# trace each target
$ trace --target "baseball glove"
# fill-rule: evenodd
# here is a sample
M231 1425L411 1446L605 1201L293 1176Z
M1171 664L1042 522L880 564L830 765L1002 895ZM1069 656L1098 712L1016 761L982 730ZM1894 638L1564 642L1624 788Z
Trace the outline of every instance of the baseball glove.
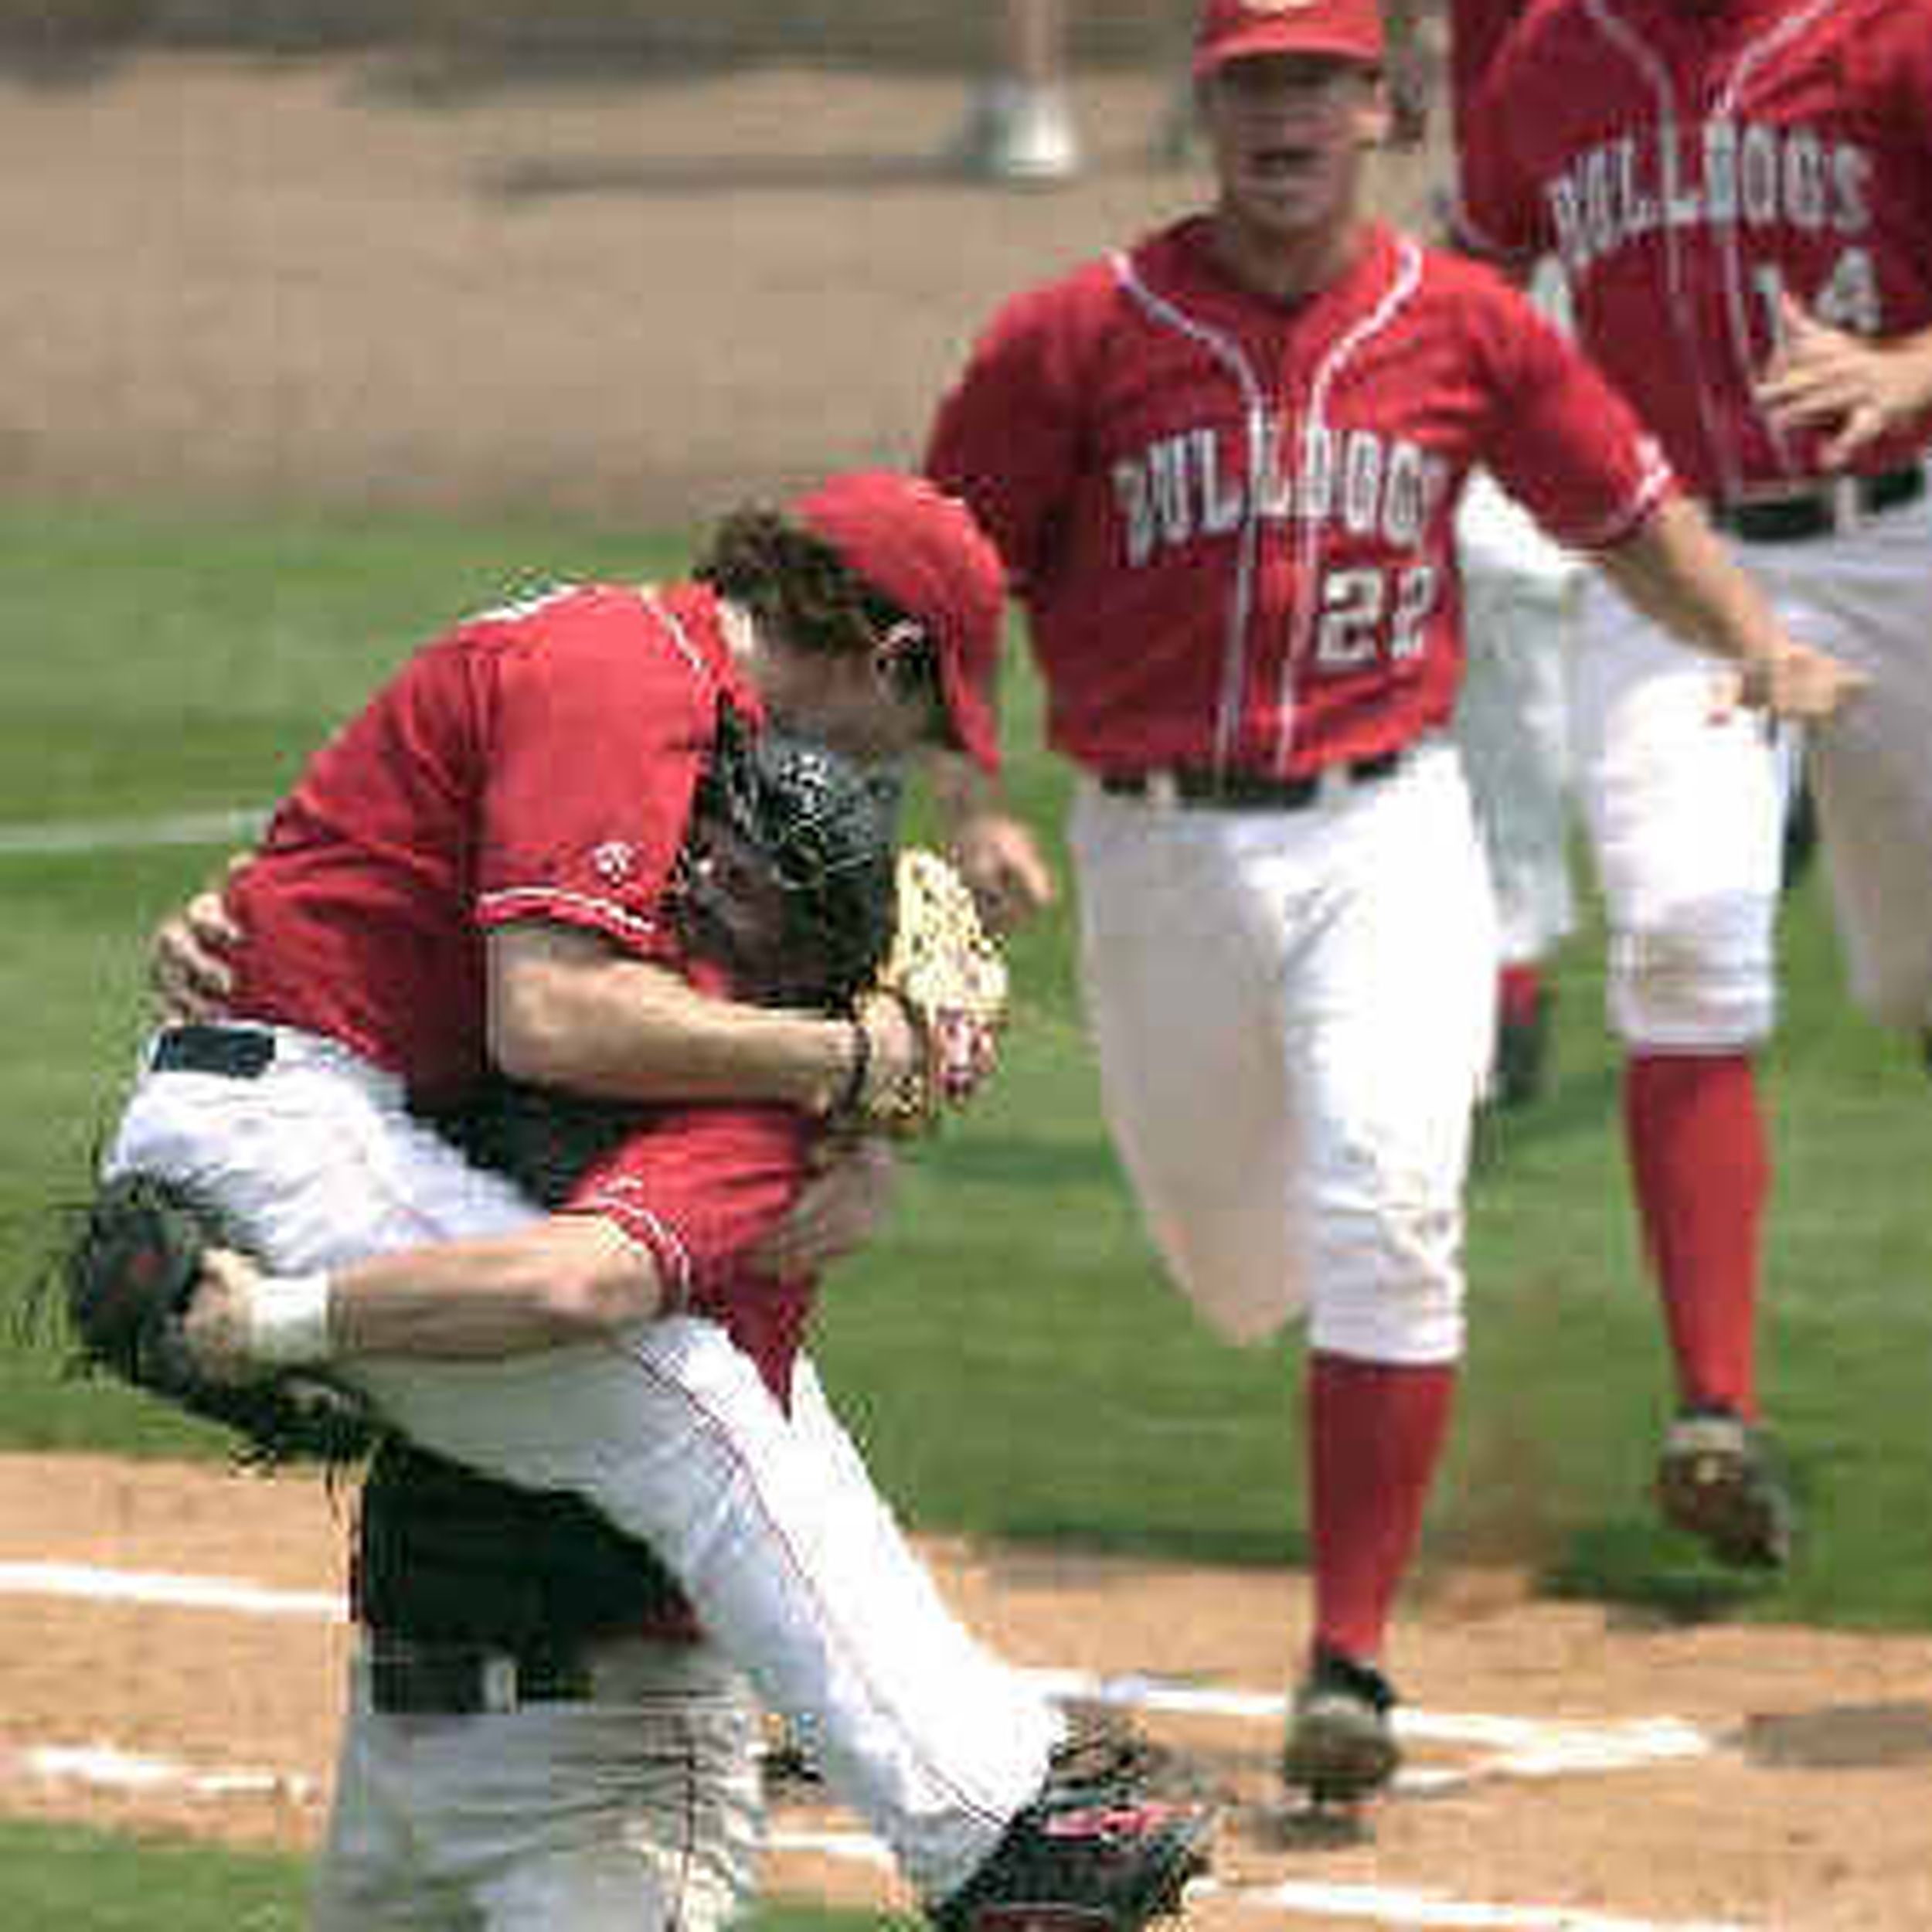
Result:
M671 902L690 953L726 966L740 997L853 1015L866 1042L836 1125L909 1135L930 1130L944 1107L963 1104L990 1073L1009 992L1005 964L963 879L945 859L927 849L897 849L897 789L823 747L772 728L755 733L727 711L699 789ZM896 1001L910 1021L921 1051L909 1077L879 1078L868 1017L882 1001Z
M185 1343L182 1320L197 1287L203 1253L216 1246L247 1252L246 1244L222 1212L195 1189L171 1180L136 1172L102 1184L52 1264L53 1284L62 1303L76 1373L105 1372L236 1433L243 1461L272 1464L294 1461L352 1461L366 1453L377 1438L372 1418L359 1397L313 1374L290 1370L243 1385L213 1382L198 1368Z
M930 1131L944 1107L960 1105L973 1095L992 1070L1008 1004L1009 978L1002 950L984 925L969 887L949 862L929 849L913 846L900 853L896 866L896 919L891 947L873 986L858 1003L862 1025L872 1002L896 999L909 1015L925 1050L916 1077L866 1100L867 1123L905 1135Z

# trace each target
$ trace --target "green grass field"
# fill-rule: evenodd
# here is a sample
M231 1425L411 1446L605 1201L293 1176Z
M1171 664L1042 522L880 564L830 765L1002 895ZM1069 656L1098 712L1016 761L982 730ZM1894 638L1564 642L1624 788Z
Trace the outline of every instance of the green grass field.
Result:
M1917 1192L1932 1098L1910 1056L1850 1012L1815 877L1787 908L1787 1024L1769 1062L1780 1162L1764 1379L1808 1512L1804 1553L1787 1579L1743 1592L1652 1524L1643 1491L1668 1400L1658 1321L1634 1251L1614 1128L1615 1080L1600 1023L1600 946L1583 931L1562 962L1556 1090L1495 1134L1471 1193L1472 1347L1454 1458L1430 1520L1430 1562L1499 1558L1530 1563L1552 1589L1709 1614L1871 1626L1932 1627L1932 1533L1920 1504L1932 1226ZM218 842L55 849L54 831L260 805L386 668L447 620L549 575L675 571L681 546L587 531L404 523L196 522L99 511L80 519L1 509L12 637L0 667L0 1001L12 1035L0 1076L0 1264L18 1290L46 1244L51 1205L73 1196L141 1032L140 950L155 918L219 862ZM1196 1325L1153 1264L1098 1123L1094 1080L1075 1006L1064 910L1017 943L1018 1012L995 1093L906 1165L900 1210L877 1247L830 1284L820 1360L886 1491L914 1525L1242 1563L1293 1561L1301 1548L1294 1343L1230 1351ZM0 1355L0 1444L219 1454L219 1443L131 1396L63 1381L46 1353L22 1345ZM290 1925L294 1876L278 1864L168 1852L136 1860L180 1905L167 1929ZM20 1831L5 1839L9 1906L24 1883L46 1909L18 1922L107 1928L137 1922L107 1890L124 1852L95 1857L73 1835ZM1064 777L1039 750L1031 681L1009 679L1015 796L1040 824L1056 828ZM100 1896L77 1906L60 1888L97 1873Z
M303 1932L306 1868L286 1857L241 1854L161 1838L131 1838L77 1828L0 1823L0 1902L10 1927L65 1932ZM890 1922L879 1914L784 1904L760 1909L750 1917L745 1932L873 1932Z

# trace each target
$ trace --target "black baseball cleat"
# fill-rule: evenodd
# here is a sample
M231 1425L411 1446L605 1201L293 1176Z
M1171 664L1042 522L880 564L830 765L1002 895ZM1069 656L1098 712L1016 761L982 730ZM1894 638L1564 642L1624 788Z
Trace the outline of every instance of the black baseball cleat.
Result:
M1794 1537L1796 1510L1775 1453L1764 1433L1726 1410L1690 1410L1676 1419L1666 1436L1656 1472L1655 1495L1667 1522L1699 1537L1720 1561L1741 1568L1779 1569L1789 1562Z
M1397 1699L1392 1687L1379 1670L1324 1646L1294 1697L1281 1762L1282 1780L1291 1788L1304 1791L1315 1805L1354 1804L1374 1794L1391 1781L1401 1757L1390 1716Z
M927 1916L942 1932L1137 1932L1151 1920L1179 1912L1186 1883L1206 1872L1214 1812L1204 1803L1165 1801L1150 1794L1145 1747L1080 1744L1058 1752L1039 1797L1013 1818L994 1852L961 1889L927 1907Z

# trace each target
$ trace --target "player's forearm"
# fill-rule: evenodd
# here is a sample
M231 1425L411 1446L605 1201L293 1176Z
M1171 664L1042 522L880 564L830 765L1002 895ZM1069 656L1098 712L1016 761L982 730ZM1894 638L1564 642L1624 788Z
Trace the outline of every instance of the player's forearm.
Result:
M619 954L590 935L513 928L491 939L490 1046L493 1060L512 1077L580 1093L616 1098L770 1100L825 1113L849 1084L855 1052L849 1023L814 1014L743 1005L705 995L668 969Z
M613 1224L592 1216L555 1216L509 1236L429 1245L353 1264L310 1281L326 1301L318 1332L285 1345L282 1359L328 1361L370 1357L462 1360L494 1359L597 1340L662 1311L662 1285L651 1257ZM229 1341L237 1355L257 1359L276 1352L277 1337L262 1330L276 1319L277 1278L236 1276L227 1315ZM222 1314L219 1290L205 1289L204 1319Z
M1754 582L1740 569L1715 536L1702 511L1688 498L1668 498L1625 542L1597 554L1596 560L1622 594L1642 614L1682 641L1705 653L1741 665L1761 656L1776 655L1787 645L1784 629Z

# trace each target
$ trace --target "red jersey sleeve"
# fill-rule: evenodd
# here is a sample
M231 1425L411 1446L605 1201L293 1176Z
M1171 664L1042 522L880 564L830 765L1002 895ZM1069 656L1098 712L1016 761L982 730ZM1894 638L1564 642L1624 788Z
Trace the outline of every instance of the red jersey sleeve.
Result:
M1529 29L1520 21L1492 43L1490 55L1480 70L1468 75L1466 109L1458 124L1458 175L1453 224L1459 244L1519 277L1556 246L1552 221L1533 172L1524 165L1512 138L1512 115L1522 111L1515 77L1523 66L1522 49Z
M664 1282L667 1299L720 1323L757 1364L774 1394L783 1402L815 1294L815 1281L779 1281L753 1270L747 1257L789 1210L802 1181L812 1127L793 1109L719 1103L655 1111L641 1116L638 1128L583 1175L562 1212L602 1214L649 1251Z
M1453 136L1459 156L1475 129L1475 107L1496 53L1512 25L1524 11L1524 0L1451 0L1449 12L1448 75Z
M1470 321L1478 351L1489 363L1492 418L1484 446L1485 464L1552 537L1567 547L1587 552L1612 546L1631 535L1677 485L1659 445L1642 427L1633 410L1587 357L1528 300L1485 271L1471 265Z
M735 693L696 617L629 591L603 588L577 594L505 629L494 651L495 679L478 853L478 921L485 927L529 918L594 928L631 951L663 954L672 944L660 920L662 897L682 845L695 785L716 730L721 698Z

